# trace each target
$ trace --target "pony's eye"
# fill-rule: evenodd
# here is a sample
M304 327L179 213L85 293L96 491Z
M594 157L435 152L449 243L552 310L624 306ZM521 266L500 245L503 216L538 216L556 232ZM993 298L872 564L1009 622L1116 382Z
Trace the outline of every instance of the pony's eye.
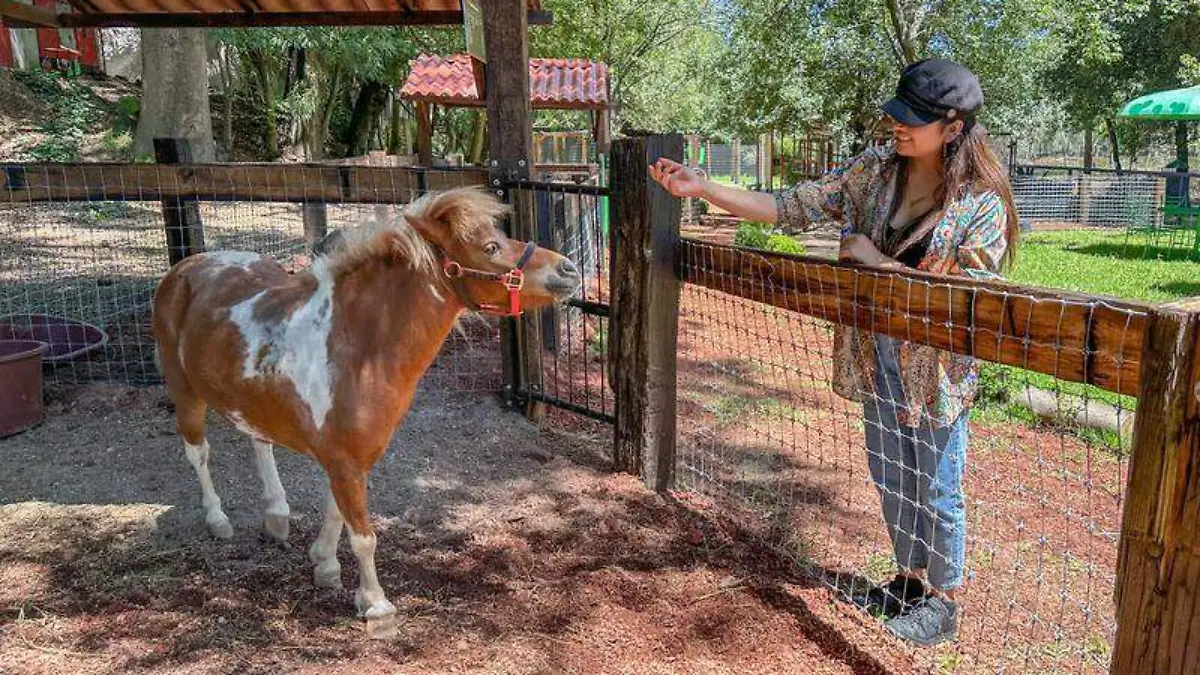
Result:
M500 251L500 245L495 242L491 242L485 246L485 253L489 256L493 257L497 255Z

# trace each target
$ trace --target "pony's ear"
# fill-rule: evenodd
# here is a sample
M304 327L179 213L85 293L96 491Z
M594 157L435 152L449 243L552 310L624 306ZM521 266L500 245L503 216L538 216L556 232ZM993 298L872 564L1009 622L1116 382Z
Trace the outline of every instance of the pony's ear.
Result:
M443 250L447 249L450 243L451 236L447 227L441 227L436 221L432 221L426 214L416 214L404 212L402 216L412 229L416 233L427 242Z

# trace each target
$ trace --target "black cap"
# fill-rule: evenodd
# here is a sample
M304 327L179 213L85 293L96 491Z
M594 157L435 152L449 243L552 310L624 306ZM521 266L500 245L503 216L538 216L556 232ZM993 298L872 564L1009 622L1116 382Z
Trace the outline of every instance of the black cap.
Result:
M973 119L983 102L983 94L977 77L968 69L956 63L941 59L928 59L908 65L902 73L894 98L884 104L883 111L900 123L910 126L922 126L938 120Z

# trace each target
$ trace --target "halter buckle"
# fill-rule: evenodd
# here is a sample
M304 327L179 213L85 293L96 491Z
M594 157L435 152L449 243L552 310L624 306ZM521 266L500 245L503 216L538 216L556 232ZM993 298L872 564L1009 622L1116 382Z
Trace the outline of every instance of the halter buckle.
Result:
M447 260L443 266L443 270L446 276L450 278L461 278L464 274L464 270L461 264L452 260Z
M501 276L500 282L510 291L520 291L523 287L525 280L525 276L522 270L518 269L513 269Z

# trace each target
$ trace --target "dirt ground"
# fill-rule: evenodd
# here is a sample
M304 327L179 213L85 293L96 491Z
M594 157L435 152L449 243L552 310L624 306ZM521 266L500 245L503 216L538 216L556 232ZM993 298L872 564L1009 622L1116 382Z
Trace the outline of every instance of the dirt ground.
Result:
M196 480L183 455L162 389L91 386L54 394L45 425L0 443L0 673L214 672L599 673L840 673L909 672L911 663L873 627L833 605L831 595L702 512L649 493L632 477L609 473L603 434L539 429L485 397L455 398L424 392L371 479L370 505L380 536L378 559L381 579L402 618L397 639L370 641L352 615L351 592L319 591L312 585L305 550L320 522L321 471L307 459L280 449L276 455L293 513L291 548L284 549L260 537L259 486L245 438L221 423L210 427L214 480L237 533L230 543L210 539L203 523ZM343 580L349 590L356 582L356 564L343 545ZM869 653L895 654L885 663Z
M735 514L767 531L765 538L788 550L813 576L847 592L865 581L883 581L895 572L876 491L867 467L862 406L837 397L831 390L833 330L829 323L690 285L683 292L679 338L677 489L692 491L709 500L716 512ZM1112 601L1127 459L1068 430L998 412L972 421L964 480L967 519L966 582L958 597L961 619L957 640L920 653L916 669L960 673L1106 672L1115 626Z

